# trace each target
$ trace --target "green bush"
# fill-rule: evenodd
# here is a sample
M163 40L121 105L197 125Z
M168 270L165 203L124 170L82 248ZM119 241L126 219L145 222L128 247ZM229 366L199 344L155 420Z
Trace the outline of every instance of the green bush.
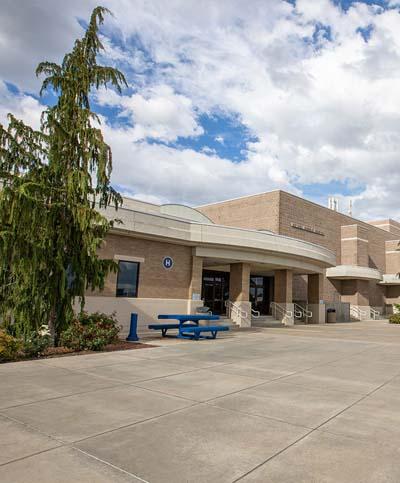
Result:
M74 320L68 329L61 334L60 345L77 350L102 350L107 345L117 341L120 329L114 315L110 316L102 313L97 312L89 315L83 311L76 320Z
M389 322L393 324L400 324L400 313L396 313L398 314L394 314L389 317Z
M399 314L400 312L400 304L393 304L394 312L394 314Z
M24 354L28 357L37 357L44 353L47 348L51 345L51 339L49 330L47 325L43 325L40 329L31 333L29 337L26 338L23 345L23 350Z
M18 359L21 355L22 341L7 333L3 330L0 329L0 362L11 361Z

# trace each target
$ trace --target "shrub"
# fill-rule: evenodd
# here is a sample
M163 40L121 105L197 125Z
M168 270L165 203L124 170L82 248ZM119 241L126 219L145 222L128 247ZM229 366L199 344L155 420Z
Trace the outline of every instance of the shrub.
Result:
M64 331L61 335L60 344L76 350L101 350L107 345L117 341L120 329L114 315L110 316L102 313L97 312L89 315L83 311L76 320L73 321L69 328Z
M394 314L389 317L389 322L393 324L400 324L400 313L396 313L398 314Z
M393 310L394 308L393 314L400 314L400 304L393 304Z
M0 362L10 361L18 359L21 355L22 341L0 329Z
M44 353L51 344L51 338L48 326L42 325L40 329L31 333L30 336L25 339L23 346L23 351L27 357L37 357Z

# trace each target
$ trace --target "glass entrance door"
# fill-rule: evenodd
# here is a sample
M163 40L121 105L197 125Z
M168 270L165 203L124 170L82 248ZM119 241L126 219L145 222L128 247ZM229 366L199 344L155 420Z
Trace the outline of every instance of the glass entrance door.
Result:
M255 276L250 276L250 301L254 310L259 311L261 315L270 315L270 304L273 299L273 277Z
M202 297L205 306L209 307L213 314L221 315L226 313L225 301L229 299L229 273L209 270L203 270L202 293Z

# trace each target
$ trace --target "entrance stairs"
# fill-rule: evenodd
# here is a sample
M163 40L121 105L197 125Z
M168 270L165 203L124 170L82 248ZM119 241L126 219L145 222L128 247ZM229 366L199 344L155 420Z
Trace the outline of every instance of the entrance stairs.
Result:
M277 320L272 316L268 315L266 316L260 316L256 318L254 316L252 319L251 326L254 327L271 327L269 328L278 327L282 327L282 321L278 320Z
M221 315L219 320L213 321L212 323L217 326L220 325L226 325L230 327L232 329L239 328L239 325L237 324L231 319L225 316Z
M276 319L272 316L260 316L256 318L253 316L251 323L251 327L257 327L261 328L266 327L271 328L278 327L282 327L283 325L281 321ZM241 328L231 319L225 316L220 316L220 319L212 322L214 326L215 325L225 325L229 326L232 330Z

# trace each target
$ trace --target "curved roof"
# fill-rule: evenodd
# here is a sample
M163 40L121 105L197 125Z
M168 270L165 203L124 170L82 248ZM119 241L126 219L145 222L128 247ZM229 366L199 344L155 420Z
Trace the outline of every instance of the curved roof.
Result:
M205 215L196 209L190 207L185 205L177 204L165 204L160 206L160 210L161 214L165 214L171 216L195 222L210 224L214 223Z
M250 263L269 264L277 267L303 269L306 273L313 272L321 272L324 268L334 266L336 262L335 254L322 246L294 238L267 232L212 224L208 219L201 221L200 213L182 205L163 205L163 212L156 213L147 211L119 208L117 212L111 209L101 210L106 217L120 219L124 224L114 226L113 232L147 238L165 240L194 247L199 256L232 262L245 261ZM192 216L192 220L186 217Z

